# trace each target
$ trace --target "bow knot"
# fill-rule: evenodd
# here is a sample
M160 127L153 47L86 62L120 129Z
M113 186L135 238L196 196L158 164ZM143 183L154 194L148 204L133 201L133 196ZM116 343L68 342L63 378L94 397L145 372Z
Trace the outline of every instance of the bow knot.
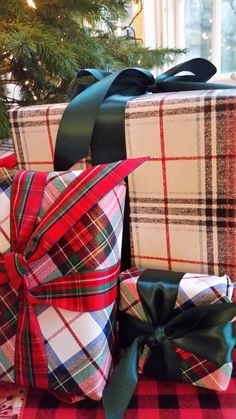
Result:
M159 345L163 343L163 341L167 338L165 332L164 326L158 326L153 334L147 338L145 342L147 346L151 349L155 348Z
M27 273L27 262L23 254L13 251L3 255L3 259L7 276L12 288L16 290L20 290L19 289L23 283L23 280Z

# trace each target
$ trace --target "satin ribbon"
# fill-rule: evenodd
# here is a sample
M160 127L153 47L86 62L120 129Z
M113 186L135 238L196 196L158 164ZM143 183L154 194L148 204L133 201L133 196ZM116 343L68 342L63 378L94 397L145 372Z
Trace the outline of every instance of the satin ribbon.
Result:
M83 158L87 156L91 146L92 164L99 164L114 161L126 158L124 122L124 112L127 101L134 97L150 92L211 89L227 89L236 87L223 84L205 83L216 73L216 67L206 59L196 58L177 65L164 73L155 78L148 70L140 68L129 68L112 74L102 79L100 74L98 82L92 85L74 98L67 106L62 117L57 135L54 162L55 170L66 170ZM192 75L177 76L176 74L185 71L192 72ZM89 73L99 71L94 69L88 69Z
M106 71L99 69L89 68L88 68L80 70L77 74L77 76L72 86L70 96L71 101L72 99L94 83L100 80L101 80L111 74L111 72ZM88 77L93 79L94 80L89 83L85 83L83 79L88 78Z
M181 380L181 373L180 368L174 347L178 347L214 362L219 366L232 361L232 351L236 342L236 333L235 326L231 321L236 315L236 303L227 303L207 304L191 308L175 316L174 309L179 283L184 274L149 269L143 272L138 280L137 287L142 306L149 322L145 322L125 313L121 313L120 320L120 328L121 346L129 348L117 367L103 393L103 403L107 419L122 419L136 386L138 378L138 364L145 345L150 348L151 354L145 365L144 371L152 372L157 378L164 379Z
M36 173L24 171L20 172L14 177L11 189L11 251L6 254L0 254L0 285L9 283L15 291L16 300L15 305L18 309L16 341L15 346L15 382L20 385L31 386L48 389L48 369L44 341L35 311L34 305L49 305L75 311L90 311L102 309L115 301L117 294L117 278L120 266L119 260L115 265L105 269L59 277L49 282L30 287L28 274L33 272L32 262L39 261L59 239L63 237L83 215L128 174L146 160L141 158L99 166L87 169L65 189L50 207L38 223L38 216L48 173L40 172Z

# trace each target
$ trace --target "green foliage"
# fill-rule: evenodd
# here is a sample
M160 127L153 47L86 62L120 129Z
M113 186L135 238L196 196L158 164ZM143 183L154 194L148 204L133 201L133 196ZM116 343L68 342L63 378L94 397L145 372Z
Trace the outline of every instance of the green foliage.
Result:
M148 68L161 65L166 62L172 62L178 54L184 52L177 49L156 49L152 50L142 47L139 41L129 37L119 37L115 35L116 23L119 19L124 19L126 15L126 9L131 1L127 0L35 0L37 9L30 8L25 0L9 0L1 2L0 17L0 139L5 137L10 133L7 118L7 110L15 101L10 98L7 88L9 81L20 87L21 99L17 101L20 105L28 105L38 103L49 103L68 100L67 92L70 84L79 69L87 67L96 67L108 70L115 70L130 66L140 66ZM106 26L106 31L100 29Z

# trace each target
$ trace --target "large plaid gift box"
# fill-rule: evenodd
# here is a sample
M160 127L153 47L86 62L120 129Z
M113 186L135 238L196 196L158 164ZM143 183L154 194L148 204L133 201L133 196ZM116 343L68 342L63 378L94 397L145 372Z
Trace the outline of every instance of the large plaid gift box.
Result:
M0 140L0 167L13 168L16 164L16 158L14 150L13 142L11 138L3 140Z
M0 381L52 390L60 398L72 402L87 398L96 400L101 398L102 392L110 371L114 341L114 324L117 290L117 277L120 266L120 254L125 193L125 183L121 180L146 159L133 159L104 165L96 166L83 171L51 172L10 171L0 169Z
M126 152L128 157L147 155L151 156L151 160L129 178L129 185L131 233L131 253L133 265L140 267L157 267L164 269L221 275L225 273L234 278L236 269L235 250L236 232L234 218L235 213L236 157L235 149L236 139L236 90L205 91L174 92L145 95L128 101L125 112ZM58 104L15 109L10 112L11 123L17 158L19 166L31 169L51 169L58 126L66 104ZM80 169L91 165L89 156L80 162Z
M103 396L104 404L108 419L113 418L119 419L123 417L119 412L123 412L127 406L138 380L138 370L158 379L176 380L196 386L218 391L226 390L229 384L232 372L232 352L236 342L236 307L234 291L234 285L226 275L220 277L211 275L171 272L152 269L142 271L133 268L120 274L119 326L120 346L127 349L106 388ZM112 417L112 411L117 413Z

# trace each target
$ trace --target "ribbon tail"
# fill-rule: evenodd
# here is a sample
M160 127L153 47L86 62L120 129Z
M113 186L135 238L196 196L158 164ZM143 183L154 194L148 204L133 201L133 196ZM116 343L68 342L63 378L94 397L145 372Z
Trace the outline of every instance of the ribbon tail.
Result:
M21 293L20 300L20 304L18 317L19 331L16 338L15 361L15 383L24 386L31 386L44 389L48 389L48 375L47 360L43 338L35 311L33 305L26 300Z
M142 352L143 346L143 337L139 337L135 339L125 355L121 360L119 364L114 371L110 380L105 389L103 393L102 399L106 417L106 419L122 419L130 401L136 386L138 379L138 363Z

